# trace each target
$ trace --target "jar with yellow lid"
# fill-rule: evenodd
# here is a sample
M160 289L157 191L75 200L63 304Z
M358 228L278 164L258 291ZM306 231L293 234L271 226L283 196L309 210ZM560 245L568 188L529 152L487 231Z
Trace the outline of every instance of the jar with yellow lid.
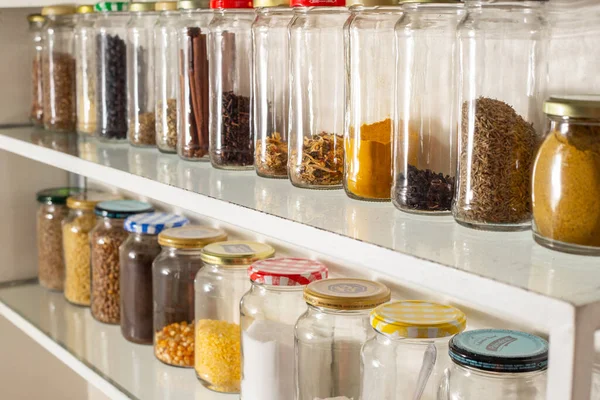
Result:
M194 364L194 281L197 273L203 266L201 255L202 248L208 244L228 239L226 233L219 229L201 226L187 226L176 228L172 228L161 232L158 237L158 242L163 249L153 262L153 295L154 353L157 359L166 364L181 367L192 368Z
M201 255L204 266L197 274L195 282L195 318L196 322L195 347L195 369L197 377L204 386L214 391L226 393L239 393L241 376L241 358L240 342L241 338L240 321L240 302L243 295L250 289L251 283L248 277L248 267L255 262L273 257L276 251L269 245L257 242L241 241L228 241L210 244L204 248Z
M448 345L451 338L466 329L466 315L455 307L430 302L409 300L389 303L378 307L372 311L370 319L375 336L366 342L362 349L361 356L362 373L361 400L403 400L409 398L419 398L423 400L436 400L439 385L450 362L448 355ZM427 381L419 382L420 376L428 376Z
M31 62L32 92L30 112L29 120L36 126L43 126L43 97L42 74L42 29L46 18L40 14L29 14L27 18L29 25L29 34L31 50L30 49Z
M361 382L360 361L361 346L375 334L369 325L369 314L372 309L390 300L390 290L383 284L367 280L342 278L323 280L311 283L304 289L304 298L309 308L297 321L295 331L295 343L297 383L295 400L336 399L359 399Z
M76 109L77 123L77 133L91 136L95 131L96 127L96 78L95 49L96 39L94 30L95 16L93 5L79 5L77 9L78 20L75 27L74 40L76 64L76 93L77 105Z

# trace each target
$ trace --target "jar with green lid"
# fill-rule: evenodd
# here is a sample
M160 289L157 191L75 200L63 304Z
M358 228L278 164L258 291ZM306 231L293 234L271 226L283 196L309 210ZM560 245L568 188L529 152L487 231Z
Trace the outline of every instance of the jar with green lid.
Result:
M31 62L32 94L29 120L36 126L43 126L43 88L42 81L43 77L42 72L42 28L46 18L40 14L29 14L27 18L29 25L29 34L31 50L30 49Z
M240 303L242 297L250 289L251 283L248 277L248 267L255 262L273 257L276 252L270 245L256 242L242 241L229 241L214 243L205 247L200 255L205 266L198 273L195 280L195 371L198 378L204 386L214 391L225 393L239 393L241 378L241 354Z
M74 40L76 64L76 88L77 110L76 114L77 120L77 133L85 135L91 135L95 132L96 126L96 63L95 65L96 38L94 30L94 25L96 17L93 5L79 5L77 9L78 20L75 26Z
M533 225L533 234L536 241L544 246L564 252L587 255L600 255L600 96L558 96L549 98L544 105L546 119L547 135L538 152L534 163L532 191Z
M308 400L338 398L347 399L359 399L361 383L361 347L376 334L369 325L369 315L372 309L390 300L390 290L383 284L369 280L342 278L323 280L311 283L304 289L304 298L309 308L298 320L295 328L296 378L297 376L296 400Z

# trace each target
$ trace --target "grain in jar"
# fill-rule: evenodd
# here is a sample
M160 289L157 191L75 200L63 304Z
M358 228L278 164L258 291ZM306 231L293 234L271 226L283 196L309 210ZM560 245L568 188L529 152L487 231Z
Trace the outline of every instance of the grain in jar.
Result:
M76 64L76 89L77 109L76 113L77 123L77 133L85 135L90 135L94 133L96 128L96 80L95 49L96 39L94 31L94 25L96 17L93 5L81 5L77 7L78 20L75 26L74 40Z

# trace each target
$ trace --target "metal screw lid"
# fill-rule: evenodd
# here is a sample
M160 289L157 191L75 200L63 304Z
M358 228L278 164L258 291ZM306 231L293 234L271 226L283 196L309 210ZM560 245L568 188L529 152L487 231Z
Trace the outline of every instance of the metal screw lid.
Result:
M209 244L227 239L227 235L223 230L210 227L200 226L184 226L186 227L173 228L162 231L159 235L158 241L161 246L171 247L181 249L200 249Z
M565 95L563 96L553 96L544 102L543 110L545 114L564 117L579 118L600 118L600 95Z
M201 9L206 9L210 8L210 0L178 0L177 5L178 9L186 10Z
M129 11L134 12L147 12L154 11L155 9L155 3L153 2L134 2L129 4Z
M314 282L308 285L304 291L304 300L310 305L318 307L341 310L367 310L378 306L390 300L391 296L390 289L380 283L368 280L344 278L328 279Z
M45 17L43 15L39 14L29 14L27 17L28 22L33 23L42 23L45 21Z
M288 0L254 0L253 3L253 7L256 8L277 7L290 7L290 1Z
M249 241L225 241L210 244L204 247L201 258L205 263L224 266L232 266L249 265L256 261L273 257L275 253L274 248L267 244Z
M178 9L178 3L175 1L163 1L155 3L155 11L174 11Z
M90 4L86 4L88 5L79 5L76 10L76 13L79 14L84 14L93 13L94 11L94 5Z
M43 7L41 13L43 16L66 15L74 14L76 11L75 5L69 4L59 4L61 5L56 5Z

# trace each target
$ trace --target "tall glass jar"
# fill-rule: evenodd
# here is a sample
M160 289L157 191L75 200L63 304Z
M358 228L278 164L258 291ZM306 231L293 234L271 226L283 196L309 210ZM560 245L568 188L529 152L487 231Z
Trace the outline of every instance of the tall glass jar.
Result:
M458 167L455 197L452 206L452 213L457 222L466 226L478 229L509 231L528 229L531 222L531 175L533 162L539 141L542 93L542 84L545 74L546 23L544 19L544 1L515 1L469 0L465 3L468 11L458 27L459 47L459 73L460 83L457 109L458 141Z
M471 330L455 336L450 341L449 355L453 362L440 386L438 400L465 399L510 400L546 400L546 372L548 361L548 342L537 336L522 332L496 329Z
M45 129L63 132L74 132L76 127L75 80L75 61L73 50L74 27L76 22L75 7L71 5L46 6L42 10L42 14L46 19L43 30L43 55L42 60L44 124Z
M127 10L128 2L103 2L95 4L97 19L94 26L96 35L96 135L99 139L109 141L126 141L128 128L127 103L127 68L126 37L127 31L126 26L130 16Z
M240 399L281 400L292 400L295 392L294 369L294 327L297 320L306 310L307 306L303 299L304 288L311 282L327 278L328 271L325 265L317 261L299 258L274 258L253 263L247 271L253 286L242 298L240 305L242 339L241 343L242 355L241 388Z
M96 42L94 27L96 16L92 5L82 5L77 7L78 20L75 27L74 40L76 64L76 95L77 105L76 110L77 130L78 134L91 135L96 131L96 66L95 62Z
M192 368L194 364L194 280L198 271L202 268L201 251L205 245L218 241L226 240L227 236L222 230L200 226L190 226L186 227L169 229L159 233L159 243L162 247L162 251L153 263L153 295L154 353L157 359L168 365L187 368Z
M252 26L252 35L254 54L254 63L252 99L252 127L255 137L255 168L258 175L267 178L287 178L288 149L289 78L289 52L288 25L293 16L293 9L289 7L289 0L258 0L253 2L256 10L256 18Z
M196 326L195 341L195 371L198 378L204 386L214 391L226 393L239 393L241 364L240 347L241 336L240 325L240 303L242 296L251 288L247 273L249 265L257 261L273 257L275 250L267 244L243 241L228 241L215 243L204 247L201 256L205 266L197 274L195 282L195 322Z
M40 14L31 14L26 17L29 23L29 33L31 50L30 51L31 60L32 94L30 112L29 118L32 124L36 126L43 126L43 87L42 82L43 78L42 69L42 55L43 51L42 40L42 28L46 18Z
M95 207L95 213L98 218L97 224L90 233L91 285L91 295L90 299L92 316L98 321L110 324L120 324L120 279L121 269L119 257L119 248L129 235L124 228L124 221L129 215L152 212L152 205L134 200L116 200L100 202Z
M341 188L344 168L344 156L343 141L345 97L344 25L349 16L344 0L325 1L301 0L293 0L294 16L289 25L290 45L290 96L290 119L288 172L292 184L297 187L317 189L334 189Z
M177 153L183 159L191 161L209 161L209 105L210 101L209 80L209 37L208 28L213 17L213 11L208 8L209 0L180 0L177 5L181 10L181 17L178 30L179 48L179 63L178 70L179 94L177 102L178 128Z
M377 335L366 342L362 349L361 357L362 375L361 400L403 400L409 398L419 398L423 400L436 400L440 381L444 377L444 373L450 362L448 355L448 343L452 336L463 331L466 326L466 317L463 312L453 307L434 303L419 301L397 301L377 307L371 314L371 324ZM428 373L428 380L419 385L419 379L424 373ZM416 393L421 393L420 398Z
M252 53L251 27L255 17L251 0L211 0L210 8L214 10L214 16L209 26L211 54L209 58L211 99L209 109L209 131L210 135L209 146L211 162L214 168L243 170L254 168L254 142L250 116L251 111Z
M297 382L295 400L336 399L351 400L360 398L361 375L360 368L360 355L363 344L375 335L369 324L369 314L372 309L390 300L390 290L383 284L367 280L343 278L341 279L329 279L311 283L305 288L304 297L309 309L297 320L295 331L295 367Z

